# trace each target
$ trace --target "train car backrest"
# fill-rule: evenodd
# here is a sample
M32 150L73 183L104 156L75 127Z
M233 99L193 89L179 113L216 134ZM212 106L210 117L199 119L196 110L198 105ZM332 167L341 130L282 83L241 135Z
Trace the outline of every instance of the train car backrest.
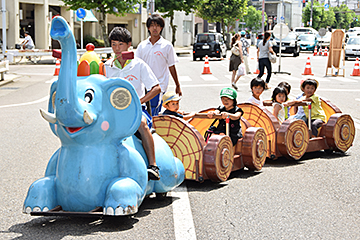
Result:
M194 118L189 121L189 122L192 126L196 128L201 135L204 136L206 132L214 121L214 119ZM241 123L242 133L244 135L246 130L249 126L249 124L247 121L244 117L242 117L240 123ZM214 108L211 108L207 109L199 111L199 113L208 113L206 112L217 110ZM217 121L212 125L216 126L218 125L218 121Z
M321 107L322 107L324 111L326 116L326 121L324 122L327 122L331 115L335 114L336 113L342 113L340 109L334 104L329 101L328 99L321 97Z
M185 168L185 178L195 180L199 179L199 177L203 176L203 150L206 144L204 139L196 129L186 121L180 118L174 116L166 115L153 116L153 126L156 130L156 133L165 140L171 149L175 157L181 160Z
M254 104L250 103L241 103L236 106L241 107L244 112L243 117L254 127L260 127L264 129L266 133L268 142L267 147L267 157L271 157L271 155L276 155L276 132L278 128L279 130L280 125L277 119L269 110L264 107L260 107Z

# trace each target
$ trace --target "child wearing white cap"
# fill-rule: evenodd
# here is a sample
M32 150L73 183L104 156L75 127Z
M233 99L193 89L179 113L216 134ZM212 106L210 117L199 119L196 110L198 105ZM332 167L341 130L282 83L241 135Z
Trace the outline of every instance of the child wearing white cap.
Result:
M162 98L163 102L163 106L166 110L161 114L164 115L172 115L177 117L182 118L185 120L187 120L193 117L194 117L195 113L194 112L184 115L184 111L179 110L179 102L181 98L179 95L172 91L169 91L165 93Z

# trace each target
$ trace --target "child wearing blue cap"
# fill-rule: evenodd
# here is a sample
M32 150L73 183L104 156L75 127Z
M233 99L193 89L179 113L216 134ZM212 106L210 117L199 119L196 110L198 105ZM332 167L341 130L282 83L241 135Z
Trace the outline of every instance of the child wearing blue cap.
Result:
M226 123L225 119L229 117L230 119L230 137L234 147L239 139L242 138L242 134L241 130L240 119L243 113L243 110L237 106L237 100L236 102L237 95L237 91L232 88L223 88L220 93L220 96L223 106L219 106L215 111L211 111L207 113L208 118L213 118L214 114L221 114L223 118L219 120L219 124L214 130L214 134L225 135L226 133Z

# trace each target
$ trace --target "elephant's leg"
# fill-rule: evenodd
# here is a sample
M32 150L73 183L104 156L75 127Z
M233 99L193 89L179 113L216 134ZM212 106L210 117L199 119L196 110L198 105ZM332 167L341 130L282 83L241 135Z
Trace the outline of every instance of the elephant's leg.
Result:
M112 181L109 185L107 189L105 201L104 206L104 215L130 215L136 213L144 197L145 193L144 191L137 182L130 178L126 177L127 178L118 178Z
M57 206L56 192L55 187L55 176L47 176L49 177L44 177L35 181L30 187L26 198L24 202L23 211L25 213L29 213L32 211L41 211L45 212Z

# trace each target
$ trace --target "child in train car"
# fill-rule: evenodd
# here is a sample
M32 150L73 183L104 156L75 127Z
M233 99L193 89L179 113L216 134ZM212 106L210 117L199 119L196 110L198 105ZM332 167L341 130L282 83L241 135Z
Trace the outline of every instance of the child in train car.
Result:
M278 120L281 124L285 119L286 113L285 108L284 103L288 100L287 93L286 89L282 87L276 87L273 91L272 98L273 114Z
M287 82L283 81L279 83L277 87L281 87L285 89L287 93L287 96L289 96L291 89L291 85ZM290 115L290 110L291 106L286 106L284 107L285 113L285 120L288 119L289 119Z
M184 115L184 111L180 110L179 109L179 102L181 98L179 95L172 91L169 91L165 93L162 98L163 102L163 106L166 110L161 114L164 115L172 115L177 117L182 118L185 120L188 120L194 117L195 113L194 112Z
M221 114L223 119L220 119L217 127L213 130L214 134L222 135L226 135L226 118L230 119L229 127L230 125L230 137L234 147L240 138L242 138L240 119L243 114L243 110L237 106L237 100L236 102L237 95L237 91L232 88L222 88L220 95L222 106L219 106L215 111L211 111L207 113L208 118L212 118L216 114Z
M255 77L257 78L252 79L250 83L251 90L252 92L252 96L246 101L252 103L259 106L263 106L263 103L260 96L262 96L261 95L265 89L265 82L263 79L259 78Z
M313 79L306 79L301 85L301 89L304 93L304 96L300 99L303 101L311 101L311 115L310 117L309 114L306 108L304 110L307 120L309 117L311 118L311 125L312 135L316 137L318 134L318 128L319 128L325 123L326 117L325 113L321 106L321 101L318 95L314 94L317 89L319 84L317 80Z

